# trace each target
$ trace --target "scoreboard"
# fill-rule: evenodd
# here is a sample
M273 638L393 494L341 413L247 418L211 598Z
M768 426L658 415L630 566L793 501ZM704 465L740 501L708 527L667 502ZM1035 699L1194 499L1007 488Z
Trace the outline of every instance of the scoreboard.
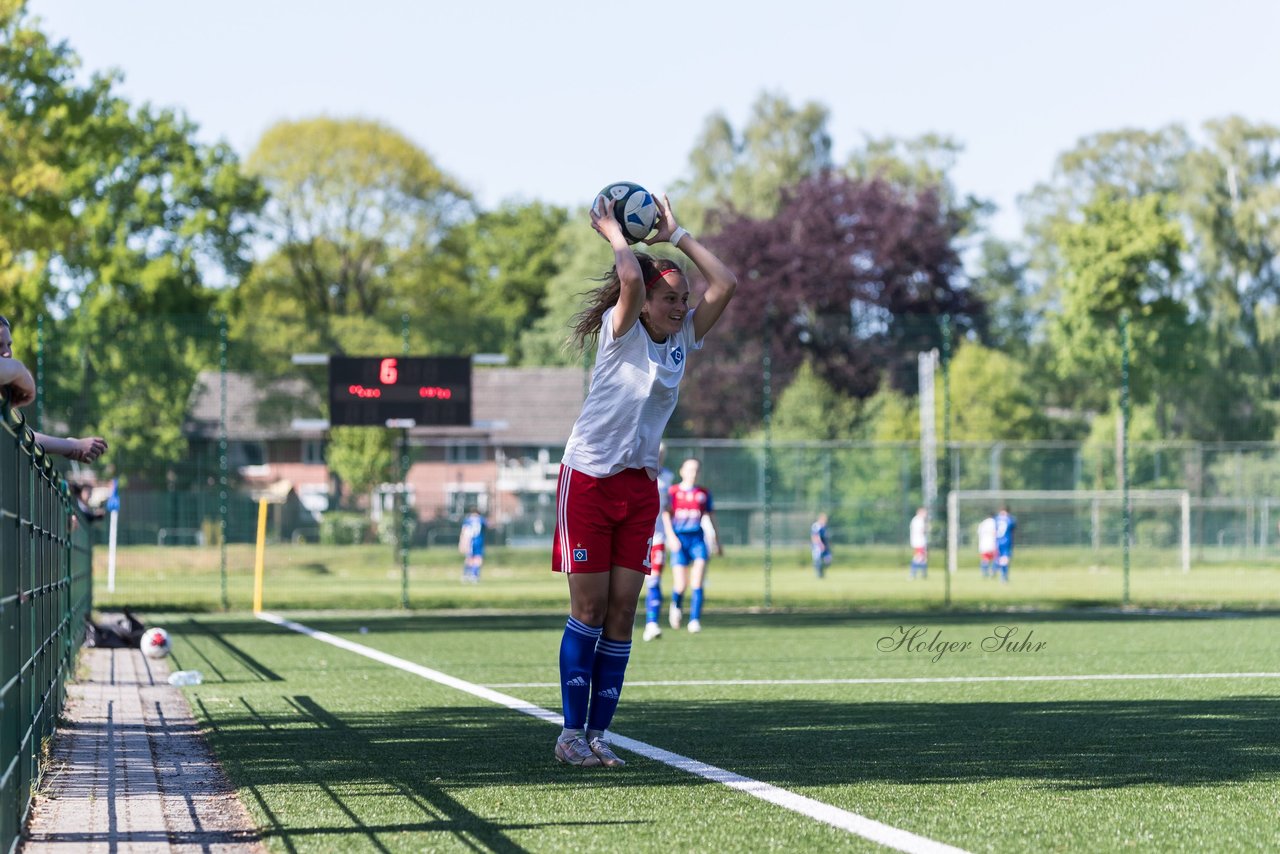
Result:
M329 360L329 421L331 426L408 426L409 421L418 426L470 426L472 422L471 361L470 357L349 357L331 356Z

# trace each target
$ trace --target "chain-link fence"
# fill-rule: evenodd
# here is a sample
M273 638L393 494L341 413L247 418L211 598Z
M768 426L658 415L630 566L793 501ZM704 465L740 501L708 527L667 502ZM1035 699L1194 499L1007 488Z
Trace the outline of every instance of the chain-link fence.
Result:
M92 559L87 528L80 520L67 485L37 444L19 411L10 409L0 389L0 850L9 851L15 845L40 774L41 753L45 740L52 735L65 700L65 683L70 678L91 603Z
M473 380L473 426L464 428L365 429L360 440L325 429L326 371L322 364L260 361L233 346L223 317L167 318L171 330L147 334L155 346L143 366L150 385L160 376L165 387L139 406L103 394L103 386L138 387L43 332L38 341L41 391L34 417L49 432L110 431L111 452L90 470L72 464L68 479L89 486L89 505L102 510L114 487L119 494L118 544L129 553L122 574L150 566L144 599L135 586L130 602L240 607L238 578L249 570L241 547L255 540L259 501L268 502L268 541L297 548L296 563L306 567L305 547L375 547L372 574L387 581L386 605L408 603L412 553L455 550L461 518L470 506L487 515L490 544L540 556L551 548L558 460L589 383L588 367L536 368L476 365ZM785 441L762 429L753 439L669 438L667 464L674 470L686 455L701 459L704 484L713 492L722 543L745 562L781 575L761 585L766 598L786 593L786 571L807 569L811 526L818 513L828 514L831 544L851 566L904 573L910 558L906 528L918 505L932 510L931 545L940 551L946 542L946 493L955 490L1022 491L1120 490L1122 449L1128 449L1129 489L1187 491L1192 559L1197 566L1233 561L1253 567L1273 559L1280 545L1280 445L1265 443L1091 443L1084 441L948 441L946 374L936 380L938 430L925 429L923 442ZM1109 503L1100 521L1095 507L1056 508L1054 517L1027 506L1018 526L1026 567L1038 547L1083 551L1040 555L1046 567L1110 567L1114 560L1088 555L1098 530L1114 541L1121 524ZM1142 538L1178 527L1160 519L1136 519ZM201 592L177 600L156 592L183 584ZM351 480L362 466L375 473L362 487ZM197 568L217 579L202 586L189 577ZM777 389L762 394L779 420ZM95 543L106 544L108 524L94 525ZM967 550L972 536L967 523L956 541ZM1087 592L1079 601L1109 598L1111 592Z

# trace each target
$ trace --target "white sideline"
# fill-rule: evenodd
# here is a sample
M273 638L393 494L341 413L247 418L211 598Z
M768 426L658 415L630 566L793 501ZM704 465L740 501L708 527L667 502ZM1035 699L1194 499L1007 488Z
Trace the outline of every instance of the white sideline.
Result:
M824 685L900 684L982 683L991 682L1115 681L1140 680L1234 679L1239 678L1280 678L1280 672L1234 672L1228 673L1044 675L1004 676L985 676L861 678L797 679L772 680L758 679L690 680L627 680L626 687L737 686ZM517 683L492 683L491 688L558 688L556 683L534 682Z
M610 731L610 740L619 747L711 781L720 783L765 801L897 850L917 854L964 854L964 850L893 827L793 792L698 761ZM257 612L258 618L340 648L559 726L564 723L561 715L499 692L306 626L268 612Z

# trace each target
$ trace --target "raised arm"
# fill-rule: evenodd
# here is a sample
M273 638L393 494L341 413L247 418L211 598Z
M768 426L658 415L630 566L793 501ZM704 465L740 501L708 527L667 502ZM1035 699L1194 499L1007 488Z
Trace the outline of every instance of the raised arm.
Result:
M613 335L616 339L628 332L638 319L645 300L645 288L640 264L614 216L615 201L602 195L597 198L590 211L592 227L608 241L614 252L615 266L621 285L619 297L612 318Z
M694 314L694 330L696 339L702 339L716 323L734 295L738 282L736 275L708 249L677 224L668 198L664 195L661 202L658 232L646 243L670 242L692 260L708 283L707 289Z

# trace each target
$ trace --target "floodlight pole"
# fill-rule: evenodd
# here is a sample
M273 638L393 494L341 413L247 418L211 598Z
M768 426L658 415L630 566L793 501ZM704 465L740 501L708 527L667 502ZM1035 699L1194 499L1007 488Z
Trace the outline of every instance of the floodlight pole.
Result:
M941 316L941 329L942 347L941 364L943 383L943 432L941 473L943 481L941 495L949 495L952 486L950 482L950 451L949 447L950 433L950 409L949 364L951 356L951 318L948 313ZM944 572L944 607L951 607L951 595L952 573L949 567Z
M220 590L222 611L229 610L227 559L227 543L229 510L228 459L228 328L226 315L220 316L219 333L220 405L218 444L219 474L219 532L220 554Z
M397 539L400 545L401 579L401 606L405 609L409 609L409 570L410 522L408 497L410 464L409 455L409 428L405 427L400 430L400 465L401 469L400 522L400 535ZM407 358L410 352L410 317L407 312L402 314L402 355Z
M1123 501L1123 604L1127 606L1130 601L1130 562L1132 519L1129 490L1130 486L1128 450L1130 411L1130 343L1129 314L1127 310L1121 312L1119 321L1122 341L1121 376L1121 472Z
M763 382L762 387L762 412L764 428L764 473L763 477L764 533L765 546L764 557L764 606L769 609L772 605L771 584L772 560L772 488L773 466L772 429L773 404L772 399L771 334L773 326L774 304L771 296L766 307L764 330L764 343L762 361Z

